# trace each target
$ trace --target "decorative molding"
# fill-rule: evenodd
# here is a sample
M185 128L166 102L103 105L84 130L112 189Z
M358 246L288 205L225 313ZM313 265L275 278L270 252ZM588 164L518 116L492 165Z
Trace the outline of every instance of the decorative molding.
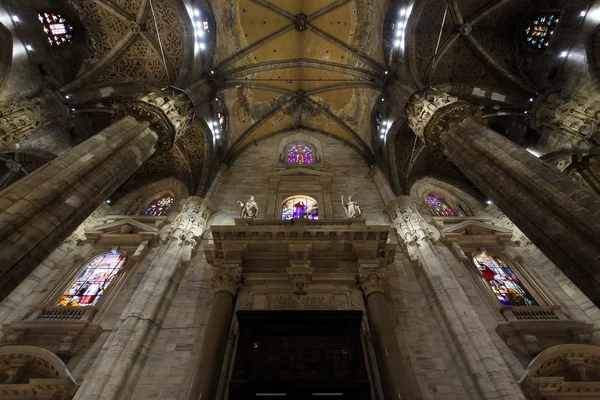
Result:
M311 261L309 260L290 260L290 266L286 269L289 279L292 284L293 289L295 294L304 295L306 294L308 284L312 281L312 277L314 272L314 268L310 267Z
M216 210L209 201L196 196L191 196L181 201L181 210L171 225L168 231L168 236L181 240L185 243L195 247L199 238L203 233L206 228L208 219Z
M68 110L59 97L53 92L45 88L40 96L17 101L10 105L0 108L0 145L5 146L20 143L52 123L63 123L67 120L68 114Z
M368 296L373 293L380 293L384 294L388 285L388 279L387 268L384 266L380 266L375 263L376 266L363 266L359 267L359 272L357 276L357 281L365 296Z
M409 126L417 136L424 140L428 148L435 153L442 154L442 149L440 141L440 136L447 128L450 121L458 121L475 114L475 109L472 105L446 93L439 92L432 88L427 88L412 94L406 106L405 111Z
M229 293L233 296L235 296L241 285L242 281L242 267L230 267L219 265L213 265L212 269L213 271L213 276L211 280L211 289L215 294L224 291ZM241 260L238 264L237 265L241 264Z
M167 94L154 92L144 96L138 100L125 104L119 114L123 116L128 115L132 116L139 121L148 121L153 131L159 135L157 147L158 151L163 152L169 151L173 146L175 142L186 130L191 122L193 111L193 106L186 96L171 97Z

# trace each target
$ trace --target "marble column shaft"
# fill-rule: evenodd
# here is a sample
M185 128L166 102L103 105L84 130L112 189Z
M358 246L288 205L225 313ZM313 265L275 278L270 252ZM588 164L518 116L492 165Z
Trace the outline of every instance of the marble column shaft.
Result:
M0 300L5 297L57 246L112 193L147 159L154 153L158 135L150 129L148 122L139 122L131 117L125 117L79 145L0 192Z
M215 295L211 313L204 332L200 356L195 365L190 386L187 393L186 400L214 400L216 395L224 351L230 327L234 305L234 299L240 285L242 268L240 267L241 261L233 263L229 261L213 267L212 289Z
M451 123L449 129L439 137L450 160L485 194L594 302L600 304L600 236L600 197L582 188L572 180L507 139L469 117L457 123Z
M470 304L468 298L444 257L436 248L433 242L434 236L433 227L425 222L411 198L404 196L394 200L386 209L400 238L404 243L410 258L419 263L430 287L433 304L443 318L443 323L451 336L448 340L453 343L468 370L468 376L472 378L475 395L482 399L499 399L512 400L524 398L516 383L512 378L507 367L485 328Z
M116 325L103 347L97 368L90 371L74 399L79 400L98 399L107 400L129 399L144 366L150 349L177 292L182 278L199 239L206 227L206 222L214 210L208 201L192 195L182 202L182 210L170 227L166 241L152 261Z
M192 112L184 97L171 98L163 94L151 93L137 101L129 103L122 110L124 117L79 145L0 192L0 301L19 283L95 209L132 175L156 150L167 151L190 121Z
M472 105L445 93L431 89L426 89L413 95L407 106L408 122L415 134L423 139L430 150L439 154L443 153L487 196L596 304L600 304L600 212L600 197L582 188L570 178L555 168L545 163L505 137L491 130L476 120L477 111Z
M374 342L376 355L382 380L382 385L386 400L401 399L406 400L415 399L412 386L409 377L409 372L403 359L388 309L388 305L384 294L387 276L387 271L385 267L375 266L361 266L359 270L358 281L364 293L368 319Z

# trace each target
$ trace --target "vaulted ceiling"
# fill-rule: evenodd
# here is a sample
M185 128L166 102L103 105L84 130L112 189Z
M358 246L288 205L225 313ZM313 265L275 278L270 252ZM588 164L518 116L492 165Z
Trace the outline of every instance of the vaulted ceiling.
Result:
M349 0L217 0L211 3L217 24L217 40L213 68L220 90L218 94L228 108L230 124L228 158L233 157L251 143L271 135L301 129L324 132L342 140L355 147L367 158L371 158L371 113L375 102L380 101L383 77L385 73L382 45L382 27L388 2L381 0L363 1Z

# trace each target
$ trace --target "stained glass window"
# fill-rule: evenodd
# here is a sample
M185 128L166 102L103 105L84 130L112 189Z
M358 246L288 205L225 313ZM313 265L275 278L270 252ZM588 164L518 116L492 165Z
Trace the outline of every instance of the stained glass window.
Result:
M282 210L282 220L299 219L306 219L317 220L319 219L317 202L312 198L305 196L295 196L288 199L283 203Z
M144 215L149 216L163 216L167 214L174 202L174 197L167 195L153 201L149 204L144 213Z
M313 155L313 151L311 147L301 142L289 146L287 153L287 164L311 164L314 162Z
M125 256L117 253L106 253L98 256L89 261L82 271L71 285L62 295L57 304L59 306L95 306L105 292L115 276L123 266L125 261Z
M454 211L450 204L444 200L442 196L434 194L430 194L426 199L428 205L433 216L443 217L450 216L456 217L457 216L462 216L462 213Z
M67 21L67 20L58 14L48 13L38 13L38 19L42 25L42 29L46 35L48 41L51 46L58 46L71 43L73 28Z
M556 14L545 14L538 17L531 22L525 30L526 40L529 45L535 48L544 50L549 44L554 34L555 29L560 20L559 14L555 13Z
M474 262L480 272L502 305L511 306L532 306L537 304L508 265L501 259L495 256L492 256L482 252L473 257Z

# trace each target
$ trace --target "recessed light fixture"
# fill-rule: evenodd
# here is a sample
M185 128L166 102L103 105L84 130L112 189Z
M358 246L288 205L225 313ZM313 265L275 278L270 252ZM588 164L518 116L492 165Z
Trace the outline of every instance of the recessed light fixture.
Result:
M12 17L11 17L14 22L19 22L20 20L20 18L16 15L12 15Z
M197 9L194 10L194 15L198 17L199 15L200 17L200 11Z
M214 70L211 70L210 73L213 74L214 74Z
M111 204L111 200L109 199L107 199L106 202L107 204Z
M199 45L200 49L203 50L204 50L206 46L205 45L202 41Z
M489 206L490 205L493 203L491 200L487 200L486 202Z
M582 10L580 13L580 17L585 17L587 13L585 10Z
M27 50L32 51L33 49L31 45L28 44L25 46Z
M560 57L562 58L567 57L568 53L567 51L564 51L560 53Z

